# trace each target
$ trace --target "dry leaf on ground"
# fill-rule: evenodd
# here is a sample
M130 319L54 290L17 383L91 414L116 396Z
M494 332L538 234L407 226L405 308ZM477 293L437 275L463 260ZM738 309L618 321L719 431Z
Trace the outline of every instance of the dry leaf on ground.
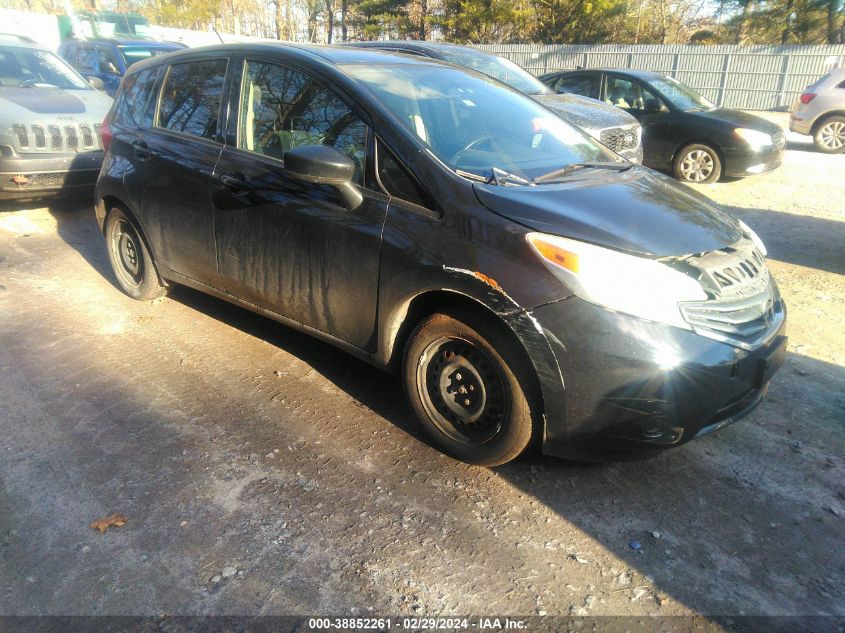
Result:
M121 527L126 524L127 520L125 516L118 514L111 514L113 515L96 520L90 524L90 528L96 530L101 533L105 533L109 527Z

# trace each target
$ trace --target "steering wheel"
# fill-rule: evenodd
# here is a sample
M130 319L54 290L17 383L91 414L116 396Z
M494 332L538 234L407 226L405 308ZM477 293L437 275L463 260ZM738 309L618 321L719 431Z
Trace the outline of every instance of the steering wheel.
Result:
M479 145L485 141L495 141L494 137L489 134L485 134L475 138L468 143L461 149L453 154L451 162L455 162L457 158L462 154L470 150Z

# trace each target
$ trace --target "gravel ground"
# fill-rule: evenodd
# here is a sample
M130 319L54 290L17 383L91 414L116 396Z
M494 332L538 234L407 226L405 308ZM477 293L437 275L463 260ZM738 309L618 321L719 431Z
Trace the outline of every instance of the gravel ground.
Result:
M116 290L91 208L79 203L3 208L0 224L0 615L322 614L701 615L845 616L845 197L845 156L824 156L794 137L781 170L753 178L700 188L756 228L770 248L771 266L789 306L790 355L756 413L736 425L645 462L585 465L536 456L493 470L458 464L425 444L402 403L399 382L335 349L253 314L183 288L154 303L135 303ZM126 524L100 535L88 525L112 512L126 516Z

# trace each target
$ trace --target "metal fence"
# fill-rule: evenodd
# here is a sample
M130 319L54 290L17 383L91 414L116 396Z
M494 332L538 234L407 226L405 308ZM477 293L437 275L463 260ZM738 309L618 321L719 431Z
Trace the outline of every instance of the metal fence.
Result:
M557 70L583 68L627 68L651 70L666 73L695 88L717 105L743 109L772 110L789 108L804 88L834 67L845 67L845 45L793 46L671 45L478 45L480 49L506 57L518 63L536 75Z

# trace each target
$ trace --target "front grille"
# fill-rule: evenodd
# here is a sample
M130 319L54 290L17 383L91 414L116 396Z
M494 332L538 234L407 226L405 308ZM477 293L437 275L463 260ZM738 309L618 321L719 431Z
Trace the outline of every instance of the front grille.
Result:
M779 151L785 148L786 142L785 134L782 130L772 136L774 147Z
M708 331L718 335L741 341L757 338L772 329L782 308L763 256L750 239L744 238L737 243L725 248L685 258L678 262L668 262L698 280L709 298L705 301L680 303L680 308L685 320L698 331Z
M25 149L29 148L29 139L27 131L24 125L17 124L13 126L13 128L18 142L21 148Z
M53 150L60 151L63 146L63 141L61 132L59 127L55 125L50 125L48 129L50 133L51 141L51 149Z
M766 291L756 296L722 301L716 300L694 303L681 303L681 311L685 319L690 325L721 333L732 338L749 338L768 330L774 320L775 303L771 284Z
M72 126L67 126L63 129L65 130L66 145L68 150L76 150L78 147L78 138L76 128Z
M22 153L43 152L51 151L56 152L66 151L71 152L83 150L94 150L101 149L102 145L99 132L100 124L83 124L76 125L36 124L29 125L17 124L13 125L13 129L17 143L16 149Z
M634 127L624 128L619 127L615 128L607 128L600 131L600 142L615 152L619 152L623 150L636 148L639 144L639 137L638 130Z
M46 138L43 126L37 125L33 125L32 129L35 141L35 149L46 149Z

